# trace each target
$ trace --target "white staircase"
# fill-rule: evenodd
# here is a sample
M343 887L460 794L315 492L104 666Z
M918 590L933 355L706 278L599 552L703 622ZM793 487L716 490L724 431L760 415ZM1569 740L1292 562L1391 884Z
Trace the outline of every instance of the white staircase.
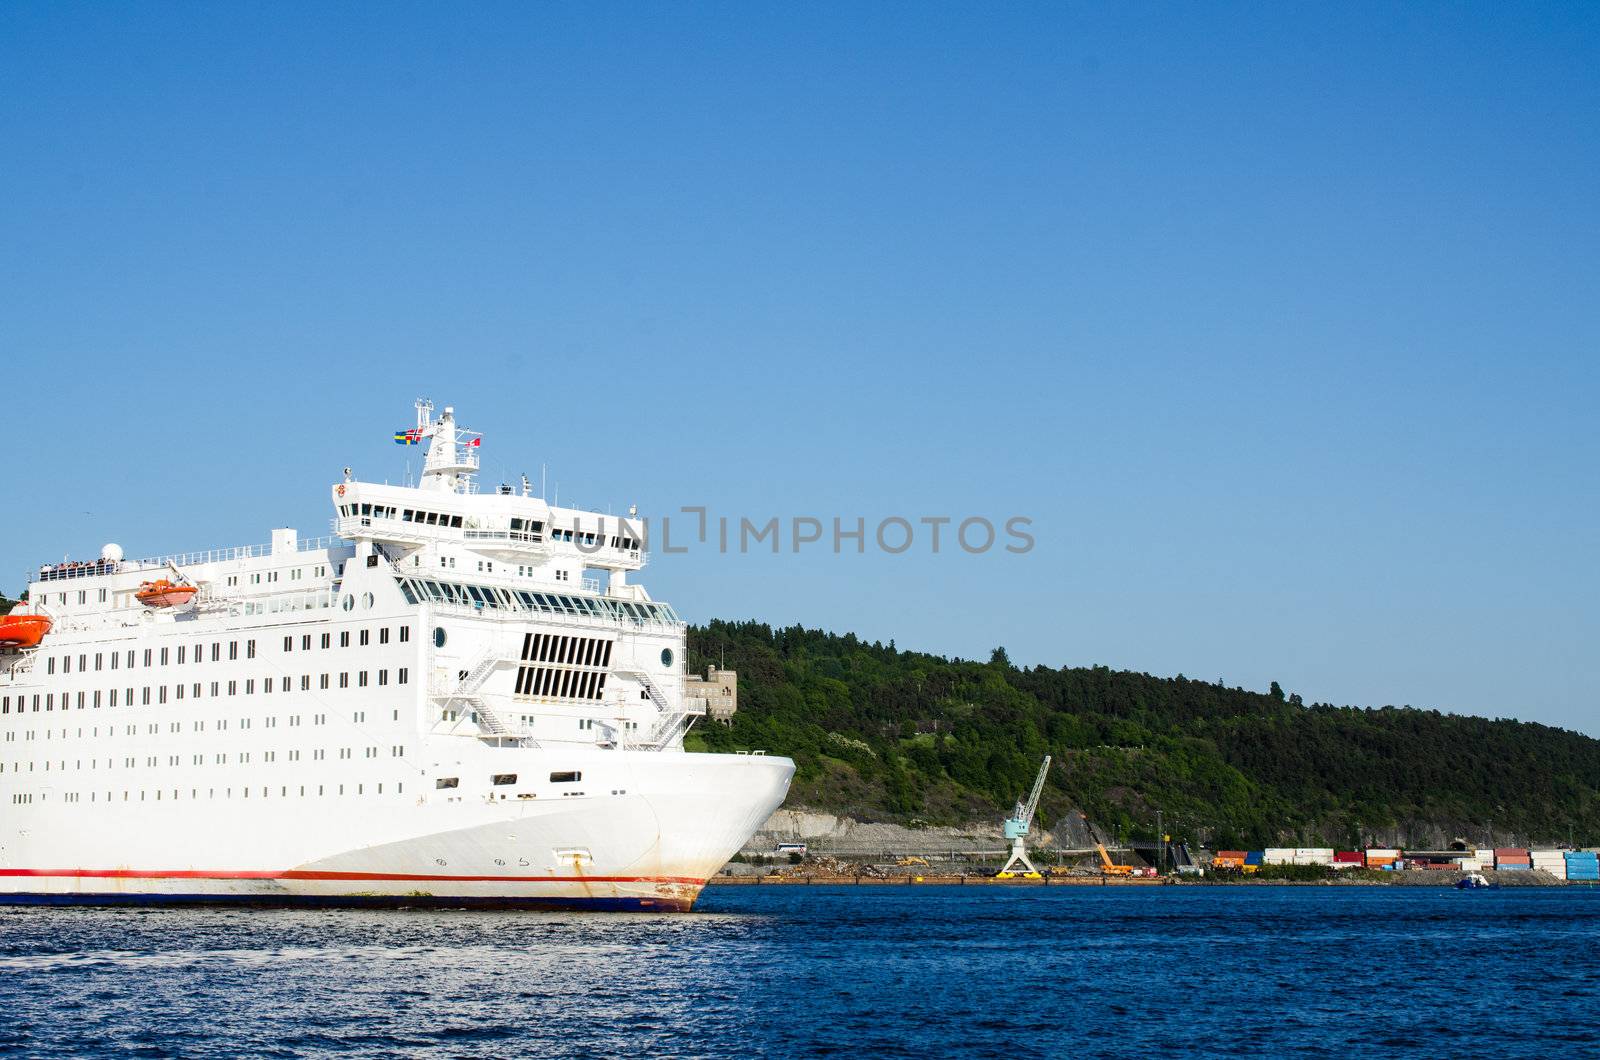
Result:
M480 737L498 740L511 739L526 740L528 733L520 726L509 725L478 693L501 662L510 662L496 646L492 645L479 655L472 665L453 687L435 696L446 706L464 707L471 712L479 730Z
M658 711L657 720L647 737L636 745L644 749L661 750L677 742L692 724L694 719L704 714L704 709L694 710L673 707L647 673L640 671L619 671L622 675L636 680Z

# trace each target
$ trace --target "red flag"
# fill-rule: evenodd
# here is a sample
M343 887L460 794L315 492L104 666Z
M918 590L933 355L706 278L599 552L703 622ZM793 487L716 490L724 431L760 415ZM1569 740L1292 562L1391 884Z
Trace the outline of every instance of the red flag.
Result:
M470 442L470 447L477 447L481 446L481 437L475 438Z

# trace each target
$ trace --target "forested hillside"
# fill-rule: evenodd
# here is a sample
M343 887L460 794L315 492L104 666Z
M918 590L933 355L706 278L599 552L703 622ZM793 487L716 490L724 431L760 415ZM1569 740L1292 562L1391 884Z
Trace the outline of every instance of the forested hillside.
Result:
M1044 753L1056 756L1040 815L1049 822L1077 806L1101 827L1140 837L1153 835L1157 809L1176 836L1223 846L1319 841L1340 844L1459 835L1481 842L1491 826L1496 839L1600 841L1600 740L1542 725L1393 707L1374 709L1309 705L1277 688L1265 694L1201 681L1095 668L1015 668L998 648L989 662L953 660L820 631L718 621L690 632L690 667L722 662L739 672L739 711L731 728L705 723L695 729L696 745L718 750L762 749L790 755L799 763L790 803L868 818L937 824L997 814L1029 787Z

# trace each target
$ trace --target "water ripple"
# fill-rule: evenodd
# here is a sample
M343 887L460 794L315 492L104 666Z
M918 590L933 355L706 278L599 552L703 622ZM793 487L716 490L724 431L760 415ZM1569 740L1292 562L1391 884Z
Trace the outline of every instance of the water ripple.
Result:
M1600 892L1556 889L1468 893L1390 889L1275 888L712 888L693 916L387 911L3 909L0 919L0 1056L368 1057L821 1056L929 1056L1036 1052L1046 1056L1157 1055L1200 1048L1233 1056L1360 1056L1443 1050L1497 1056L1597 1055L1600 1033L1585 1017L1600 988L1589 963L1600 935Z

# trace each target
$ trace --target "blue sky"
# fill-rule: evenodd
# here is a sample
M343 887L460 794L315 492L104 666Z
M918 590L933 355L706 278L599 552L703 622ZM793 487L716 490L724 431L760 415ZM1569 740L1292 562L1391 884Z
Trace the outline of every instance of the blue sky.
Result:
M736 517L1031 517L1032 552L849 554L656 555L644 581L687 614L801 623L980 658L1002 642L1019 663L1107 665L1264 688L1274 679L1312 701L1420 706L1539 720L1598 733L1595 408L1600 394L1600 9L1585 5L893 6L182 5L7 5L0 9L0 329L12 464L0 545L0 588L15 593L28 566L116 539L135 555L265 540L272 525L323 532L328 484L346 463L368 478L398 477L408 453L389 442L419 394L454 405L485 437L488 478L547 472L566 502L663 514L691 504Z

